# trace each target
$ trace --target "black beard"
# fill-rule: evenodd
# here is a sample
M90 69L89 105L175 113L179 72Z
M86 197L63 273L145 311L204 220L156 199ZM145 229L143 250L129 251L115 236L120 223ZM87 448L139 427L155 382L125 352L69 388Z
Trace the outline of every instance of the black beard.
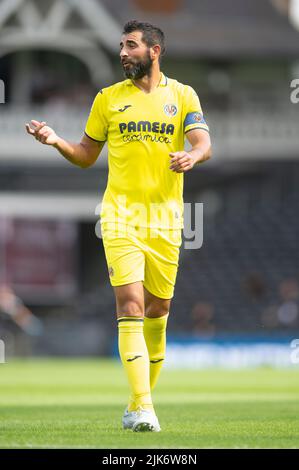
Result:
M153 61L148 53L147 57L143 60L135 64L132 64L130 68L126 69L124 69L124 74L125 78L131 79L135 79L134 80L143 78L145 76L150 76L151 74Z

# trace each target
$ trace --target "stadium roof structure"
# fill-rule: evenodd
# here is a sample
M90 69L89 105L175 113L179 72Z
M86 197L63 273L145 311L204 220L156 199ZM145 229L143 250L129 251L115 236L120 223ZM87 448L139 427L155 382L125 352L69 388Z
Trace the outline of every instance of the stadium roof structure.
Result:
M225 59L259 57L284 57L297 58L299 53L299 31L295 28L291 13L292 0L212 0L202 0L198 3L191 0L153 0L149 2L141 0L60 0L0 0L0 57L10 52L27 49L54 49L72 54L86 64L95 83L111 79L113 75L106 51L116 56L123 23L134 18L158 24L166 33L168 55L174 57L203 57Z
M108 12L104 5L96 0L56 0L52 1L46 0L1 0L0 5L0 57L10 53L25 50L55 50L73 55L86 65L95 84L102 80L109 80L114 76L106 52L117 53L121 28L114 16Z
M269 56L297 58L299 51L299 33L294 26L288 15L288 3L285 2L285 8L280 8L280 0L203 0L199 1L189 0L176 1L176 8L164 7L171 2L164 0L148 2L149 8L144 0L100 0L121 25L131 19L135 19L151 22L160 26L166 33L168 55L184 57L192 57L197 56L213 58L236 58L265 57ZM150 8L150 3L154 3L155 8Z

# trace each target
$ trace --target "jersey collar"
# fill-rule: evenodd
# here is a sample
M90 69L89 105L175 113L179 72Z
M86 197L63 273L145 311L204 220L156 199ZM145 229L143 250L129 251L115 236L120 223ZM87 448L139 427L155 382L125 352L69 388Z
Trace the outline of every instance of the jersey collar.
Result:
M160 82L158 86L160 87L164 87L167 86L167 82L168 82L167 78L161 71L161 78Z

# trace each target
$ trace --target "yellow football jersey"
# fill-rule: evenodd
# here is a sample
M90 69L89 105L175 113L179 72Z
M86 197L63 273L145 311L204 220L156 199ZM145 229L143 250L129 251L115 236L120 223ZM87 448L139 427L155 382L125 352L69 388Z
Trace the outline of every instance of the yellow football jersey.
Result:
M209 130L203 116L198 96L193 89L161 74L160 84L153 92L146 94L135 85L132 80L128 79L101 90L97 95L92 106L85 130L86 135L95 141L108 141L108 163L109 169L107 186L101 206L101 221L133 225L142 227L171 229L176 228L183 228L183 173L177 173L170 170L170 152L180 151L184 149L184 133L197 128Z

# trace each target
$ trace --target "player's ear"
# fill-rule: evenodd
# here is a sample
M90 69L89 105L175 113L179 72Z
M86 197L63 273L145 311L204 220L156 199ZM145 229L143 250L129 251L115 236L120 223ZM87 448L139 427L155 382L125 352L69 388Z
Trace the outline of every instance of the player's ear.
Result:
M151 59L154 59L159 57L161 52L161 48L160 45L156 44L158 45L154 45L150 50Z

